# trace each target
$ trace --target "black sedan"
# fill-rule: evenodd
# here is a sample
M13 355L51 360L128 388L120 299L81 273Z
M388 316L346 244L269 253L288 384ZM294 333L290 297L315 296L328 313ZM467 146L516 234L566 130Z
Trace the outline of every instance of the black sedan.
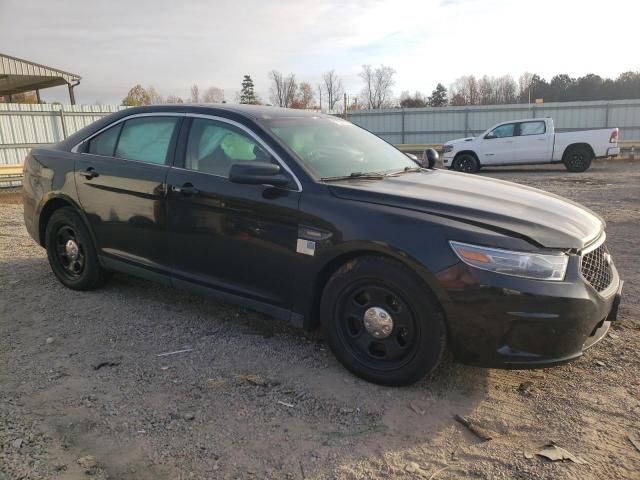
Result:
M67 287L80 290L96 288L116 270L241 304L309 330L321 326L336 357L353 373L374 382L390 385L411 384L433 370L448 348L460 362L491 367L524 368L548 366L572 360L604 336L616 315L622 283L605 244L604 222L590 210L552 194L498 180L424 168L376 136L339 118L295 110L237 105L166 105L128 109L111 115L51 147L33 149L25 161L24 218L29 234L46 249L54 275Z

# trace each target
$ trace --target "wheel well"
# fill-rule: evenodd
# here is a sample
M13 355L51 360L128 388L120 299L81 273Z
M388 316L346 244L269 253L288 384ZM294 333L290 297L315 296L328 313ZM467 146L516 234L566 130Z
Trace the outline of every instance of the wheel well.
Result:
M325 265L316 277L313 293L313 297L311 307L309 314L310 321L308 325L308 330L315 330L320 324L320 319L318 314L320 309L320 303L323 291L331 276L347 263L357 258L367 256L376 256L390 259L400 263L411 269L411 267L401 260L383 252L372 250L361 250L346 253L338 256ZM448 327L444 310L435 293L431 292L432 296L443 316Z
M470 150L464 150L459 152L454 156L454 158L452 164L453 167L453 162L455 162L457 158L461 155L465 154L469 154L473 156L476 160L478 163L479 166L481 164L477 155L474 151Z
M46 203L42 210L40 214L39 221L39 242L41 246L45 247L45 237L46 227L52 214L57 210L64 207L73 206L72 204L65 200L59 198L55 198Z
M584 148L588 150L591 154L593 159L594 156L595 158L595 154L590 144L586 143L575 143L567 146L563 154L563 161L565 157L565 156L569 154L573 149L580 148Z

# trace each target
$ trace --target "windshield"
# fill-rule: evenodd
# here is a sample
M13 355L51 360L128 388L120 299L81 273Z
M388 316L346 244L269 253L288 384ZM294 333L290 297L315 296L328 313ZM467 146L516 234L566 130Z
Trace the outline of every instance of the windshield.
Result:
M388 173L418 168L418 165L405 155L378 137L363 129L339 118L311 117L307 118L298 118L276 119L268 121L266 126L291 149L304 164L322 179L347 176L355 176L359 174Z

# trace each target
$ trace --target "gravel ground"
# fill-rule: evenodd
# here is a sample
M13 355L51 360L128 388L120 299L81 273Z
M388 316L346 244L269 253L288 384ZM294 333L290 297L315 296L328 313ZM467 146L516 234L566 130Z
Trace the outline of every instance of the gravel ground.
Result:
M640 236L640 162L598 162L585 174L569 174L561 167L482 170L482 174L507 179L552 191L589 206L607 219L610 249L626 283L620 318L603 341L571 365L536 371L507 371L479 369L446 362L433 377L406 389L378 387L355 378L338 365L318 334L307 334L248 310L208 300L119 274L106 287L93 292L75 292L61 287L50 271L44 251L27 236L17 195L0 193L0 479L82 479L88 474L97 479L276 478L422 478L587 479L640 478L640 273L637 243ZM551 441L585 462L551 462L533 454ZM492 434L493 439L484 442L453 418L458 413ZM185 349L192 350L167 356L158 354Z

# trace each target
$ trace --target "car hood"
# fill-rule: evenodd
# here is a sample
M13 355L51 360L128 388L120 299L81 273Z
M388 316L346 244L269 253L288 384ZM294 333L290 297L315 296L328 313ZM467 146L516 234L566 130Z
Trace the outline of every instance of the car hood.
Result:
M482 226L489 229L511 232L514 236L523 237L543 247L566 249L581 249L599 237L604 228L604 222L597 214L578 204L553 194L529 187L491 178L441 170L431 170L384 178L379 180L363 179L348 180L329 184L330 191L339 198L387 205L421 211Z
M474 141L477 137L464 137L466 138L461 138L450 140L445 143L447 145L458 145L462 143L466 143Z

